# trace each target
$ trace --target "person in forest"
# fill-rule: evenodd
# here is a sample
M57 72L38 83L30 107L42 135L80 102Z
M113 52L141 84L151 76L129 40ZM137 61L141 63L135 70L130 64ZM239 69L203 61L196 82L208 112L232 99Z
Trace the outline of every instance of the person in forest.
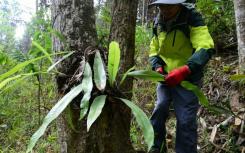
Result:
M182 87L180 83L185 80L190 82L196 85L200 85L204 67L211 57L214 52L214 44L207 27L204 23L202 17L194 8L190 8L185 5L185 0L158 0L150 4L152 6L157 6L160 11L154 22L153 33L153 37L150 44L150 51L149 60L152 65L153 70L157 71L165 76L165 81L158 84L157 89L157 101L150 120L155 134L154 143L149 153L163 153L167 152L166 142L165 138L166 132L165 123L168 116L170 103L173 102L173 105L177 119L176 140L176 145L175 147L176 153L197 153L197 123L196 118L199 105L198 100L194 93Z

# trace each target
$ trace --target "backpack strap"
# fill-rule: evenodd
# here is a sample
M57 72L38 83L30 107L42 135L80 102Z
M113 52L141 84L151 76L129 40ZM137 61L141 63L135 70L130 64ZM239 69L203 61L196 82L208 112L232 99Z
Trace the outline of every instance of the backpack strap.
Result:
M192 24L190 21L190 17L191 19L193 15L192 10L193 12L194 8L188 8L184 5L183 4L183 9L176 24L173 28L177 28L182 31L183 31L186 36L189 37L190 34L189 25L193 25ZM162 31L166 30L166 26L163 22L160 17L160 13L158 13L158 15L154 18L153 25L153 36L158 36L159 30L158 30L159 28L161 32Z
M159 21L160 13L158 13L158 15L154 18L153 25L153 36L159 37L158 36L158 31Z

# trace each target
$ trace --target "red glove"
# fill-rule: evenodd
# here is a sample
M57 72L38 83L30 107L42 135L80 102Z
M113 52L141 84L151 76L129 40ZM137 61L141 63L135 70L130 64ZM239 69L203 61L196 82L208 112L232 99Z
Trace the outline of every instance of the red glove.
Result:
M176 86L176 85L180 84L180 82L184 80L191 72L188 66L186 65L185 65L181 67L173 70L169 72L165 79L165 81L167 84L168 85L172 87Z
M159 67L158 67L154 70L157 72L161 74L165 73L164 72L163 67L161 66Z

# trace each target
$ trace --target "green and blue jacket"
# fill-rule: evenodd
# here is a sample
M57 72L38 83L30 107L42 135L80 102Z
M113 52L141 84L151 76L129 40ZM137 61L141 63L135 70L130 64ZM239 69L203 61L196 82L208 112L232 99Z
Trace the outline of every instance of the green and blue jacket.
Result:
M200 14L193 9L189 9L184 6L183 7L180 12L177 16L175 20L170 23L165 23L162 19L164 18L160 16L155 20L153 31L153 37L150 44L150 61L154 69L155 68L160 66L164 66L165 73L167 73L176 68L180 67L184 65L188 65L192 73L187 80L194 81L198 81L203 75L203 68L208 61L211 57L214 52L214 44L213 40L210 35L208 28L205 24Z

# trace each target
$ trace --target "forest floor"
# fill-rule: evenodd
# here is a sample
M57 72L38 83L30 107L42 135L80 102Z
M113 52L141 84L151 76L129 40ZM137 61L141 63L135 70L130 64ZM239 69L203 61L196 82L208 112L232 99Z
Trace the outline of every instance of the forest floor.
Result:
M205 108L201 107L198 112L198 151L201 153L245 153L245 147L244 120L240 120L244 118L245 108L244 90L242 92L242 85L237 82L231 81L230 76L238 73L238 58L237 53L233 52L214 56L208 63L203 81L202 89L209 100L210 104L216 105L226 109L231 110L237 115L236 117L232 114L225 112L218 114L211 112ZM153 109L156 95L155 91L156 83L155 83L138 80L135 83L134 99L143 110L150 116ZM170 153L174 153L176 120L175 119L174 110L170 108L170 116L167 123L167 142ZM142 138L137 140L135 136L131 134L135 143L135 147L140 150L144 147ZM138 61L145 61L138 64L138 69L145 69L145 65L147 65L147 55L145 58ZM138 130L133 128L133 132Z

